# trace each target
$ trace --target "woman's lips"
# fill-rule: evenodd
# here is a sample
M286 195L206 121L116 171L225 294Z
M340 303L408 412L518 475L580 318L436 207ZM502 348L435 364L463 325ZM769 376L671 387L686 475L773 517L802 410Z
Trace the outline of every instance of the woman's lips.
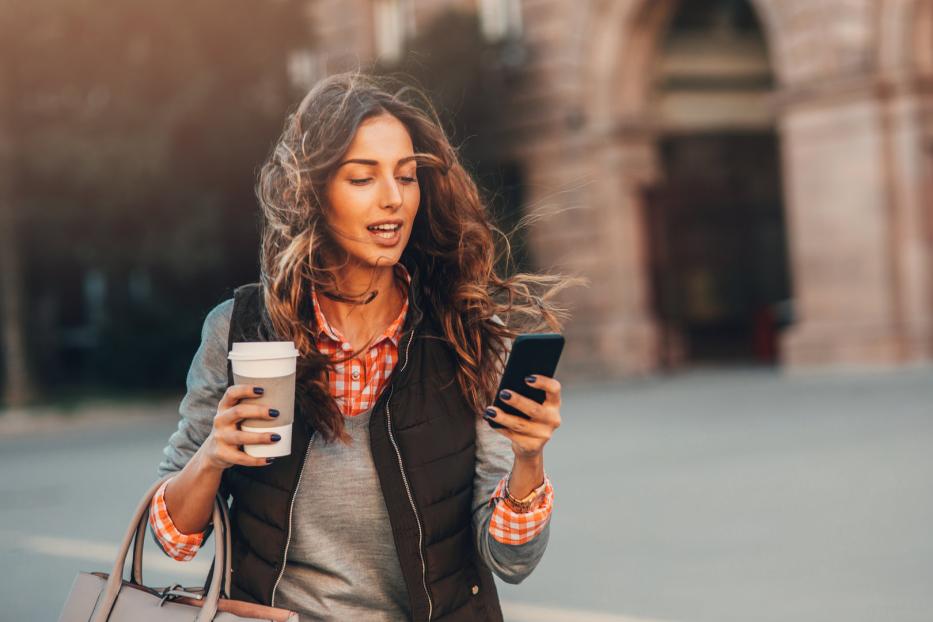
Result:
M395 245L400 241L402 227L400 226L393 231L375 230L367 229L375 242L382 246L390 247Z

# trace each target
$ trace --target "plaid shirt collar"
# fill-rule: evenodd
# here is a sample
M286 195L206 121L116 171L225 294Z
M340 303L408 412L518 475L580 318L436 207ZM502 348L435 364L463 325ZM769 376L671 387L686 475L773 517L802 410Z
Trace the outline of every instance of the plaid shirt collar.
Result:
M312 282L311 287L312 306L315 314L316 323L318 327L317 334L318 340L324 336L340 343L346 340L329 323L321 310L318 300L316 289ZM400 314L373 343L374 346L387 337L397 348L409 305L408 297L406 294ZM411 276L403 263L399 262L394 265L395 278L406 284L406 292L411 284Z

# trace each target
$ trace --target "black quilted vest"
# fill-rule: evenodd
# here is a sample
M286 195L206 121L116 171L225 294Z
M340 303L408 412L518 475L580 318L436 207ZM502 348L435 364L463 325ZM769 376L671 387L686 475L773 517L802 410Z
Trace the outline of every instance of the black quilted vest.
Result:
M446 340L427 338L441 334L430 317L422 312L418 269L410 265L409 309L399 344L399 357L389 382L374 404L370 427L371 449L393 532L395 544L408 593L413 620L454 622L470 620L503 621L493 575L477 554L471 520L475 458L475 416L453 381L456 359ZM263 468L235 466L224 471L220 493L233 496L230 511L233 550L231 598L274 605L274 591L283 572L289 531L290 509L313 430L310 417L303 413L296 398L292 453ZM237 287L228 342L276 340L266 314L259 282ZM233 384L232 369L228 363L228 384Z

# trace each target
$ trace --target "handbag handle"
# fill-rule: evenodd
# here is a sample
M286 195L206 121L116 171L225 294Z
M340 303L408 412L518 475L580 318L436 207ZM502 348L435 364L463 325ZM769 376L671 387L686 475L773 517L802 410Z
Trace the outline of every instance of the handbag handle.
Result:
M91 617L92 622L107 622L122 586L124 566L131 546L144 531L150 505L153 497L163 482L172 475L166 475L152 485L138 505L124 537L112 570ZM220 506L224 504L219 495L215 497L213 512L213 522L215 526L215 563L219 568L223 568L223 573L213 573L201 607L195 622L211 622L217 611L222 583L229 581L230 569L229 551L227 547L229 528L226 514Z
M231 587L231 573L230 569L232 549L231 544L231 533L228 510L226 500L220 498L220 505L223 516L223 532L225 540L227 555L225 556L226 564L221 596L230 599ZM136 533L135 543L133 548L131 581L138 585L143 586L142 561L146 527L149 520L141 520ZM216 560L213 560L204 585L203 592L207 593L209 589L209 582L217 565ZM174 472L166 475L159 481L159 485L178 474ZM215 537L220 537L219 532Z

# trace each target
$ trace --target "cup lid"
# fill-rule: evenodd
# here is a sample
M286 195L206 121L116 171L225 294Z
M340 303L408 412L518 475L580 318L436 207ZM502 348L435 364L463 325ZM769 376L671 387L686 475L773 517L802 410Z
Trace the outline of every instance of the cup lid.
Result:
M228 354L229 360L250 360L290 358L299 356L300 352L294 345L294 341L261 341L257 342L237 342L232 344L232 349Z

